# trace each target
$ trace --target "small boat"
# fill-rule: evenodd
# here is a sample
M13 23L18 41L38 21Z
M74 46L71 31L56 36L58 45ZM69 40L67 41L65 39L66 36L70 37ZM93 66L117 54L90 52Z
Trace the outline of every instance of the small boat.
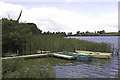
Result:
M112 54L113 53L106 53L98 52L86 51L75 50L75 52L79 53L80 54L86 55L90 55L96 58L105 58L110 59Z
M50 53L50 51L41 51L39 50L35 53Z
M69 56L73 56L75 58L73 59L80 60L92 60L92 56L90 55L86 55L75 53L60 53L60 54Z

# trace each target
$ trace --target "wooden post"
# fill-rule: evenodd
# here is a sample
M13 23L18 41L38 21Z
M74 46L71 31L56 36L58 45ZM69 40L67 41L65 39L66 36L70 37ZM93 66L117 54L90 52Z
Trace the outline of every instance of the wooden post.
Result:
M113 47L112 54L113 56L114 54L114 44L113 46L112 49Z
M19 50L17 50L17 56L19 54Z
M119 49L118 47L116 54L117 52L117 57L119 54Z

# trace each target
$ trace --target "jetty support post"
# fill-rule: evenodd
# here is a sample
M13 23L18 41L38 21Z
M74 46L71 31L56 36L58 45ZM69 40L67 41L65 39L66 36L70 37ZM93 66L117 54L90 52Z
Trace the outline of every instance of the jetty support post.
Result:
M114 44L112 47L112 56L114 56Z
M117 48L116 53L118 57L119 54L119 48Z

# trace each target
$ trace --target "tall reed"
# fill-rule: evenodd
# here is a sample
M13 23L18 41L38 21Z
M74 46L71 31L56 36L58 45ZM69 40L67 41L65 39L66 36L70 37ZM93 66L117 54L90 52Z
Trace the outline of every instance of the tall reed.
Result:
M24 50L25 50L24 53L25 54L30 54L34 53L38 50L48 50L52 52L65 51L69 52L72 51L72 52L77 49L82 50L93 51L106 52L110 52L110 45L105 43L98 43L82 40L72 39L68 39L59 37L51 36L40 35L38 36L32 36L25 45L26 46Z

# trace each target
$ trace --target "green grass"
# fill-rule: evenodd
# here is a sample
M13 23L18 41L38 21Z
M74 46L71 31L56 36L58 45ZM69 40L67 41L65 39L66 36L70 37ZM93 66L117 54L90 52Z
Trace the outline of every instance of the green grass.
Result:
M66 63L64 64L71 62L71 61L63 59L61 59L50 57L40 57L42 58L28 59L21 58L17 59L10 59L2 60L2 74L3 76L1 77L6 78L56 78L56 68L55 70L54 66L59 66L63 65L59 63Z
M52 64L50 60L48 59L43 58L39 59L39 58L37 59L26 59L28 60L22 59L15 59L3 60L2 69L3 78L54 78L56 77L56 73L53 69L53 68L51 64ZM53 63L55 61L54 59Z

